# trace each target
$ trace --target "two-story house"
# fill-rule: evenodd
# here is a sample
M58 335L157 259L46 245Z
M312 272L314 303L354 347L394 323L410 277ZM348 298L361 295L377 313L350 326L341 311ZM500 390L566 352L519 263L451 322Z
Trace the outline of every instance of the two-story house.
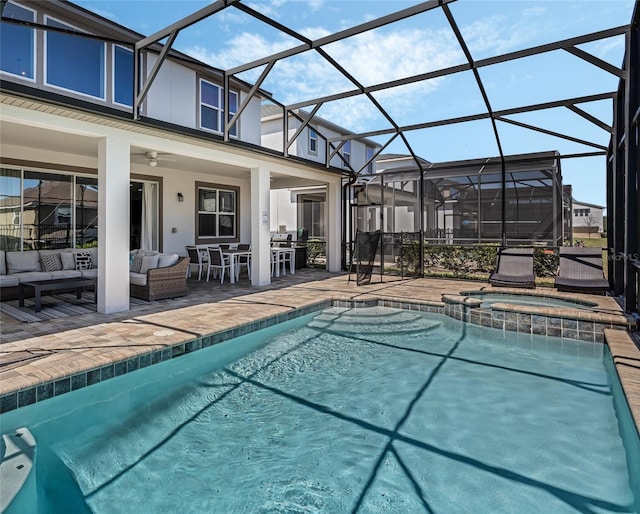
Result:
M290 112L286 121L287 139L283 136L285 128L284 112L281 107L266 102L262 107L262 146L275 150L285 152L289 155L340 168L351 173L373 173L375 169L375 157L379 151L380 144L365 138L349 138L352 132L329 121L300 109ZM290 188L271 188L271 231L295 235L304 228L309 238L324 241L326 236L326 189L324 185Z
M171 48L177 29L173 26L147 37L65 0L4 2L0 32L0 142L1 146L0 193L0 250L92 245L97 241L100 264L98 278L98 312L113 312L129 309L128 261L130 248L135 247L185 254L185 244L246 241L253 245L252 284L270 283L270 188L323 186L328 213L324 216L328 270L340 269L340 194L344 168L302 159L289 159L284 152L261 148L261 104L270 94Z

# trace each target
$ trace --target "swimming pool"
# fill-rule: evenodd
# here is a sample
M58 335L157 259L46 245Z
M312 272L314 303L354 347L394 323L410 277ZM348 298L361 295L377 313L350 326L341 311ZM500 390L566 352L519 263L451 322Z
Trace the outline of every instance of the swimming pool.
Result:
M36 476L40 488L40 512L218 512L222 513L301 512L343 513L416 512L638 512L627 463L639 455L626 455L619 425L631 421L617 418L608 377L603 362L604 345L504 332L461 323L444 316L376 307L359 309L332 308L54 398L0 416L3 433L26 425L38 441Z

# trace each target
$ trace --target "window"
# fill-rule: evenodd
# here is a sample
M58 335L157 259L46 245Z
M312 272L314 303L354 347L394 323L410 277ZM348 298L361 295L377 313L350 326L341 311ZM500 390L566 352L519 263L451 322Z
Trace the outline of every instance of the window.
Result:
M133 90L134 86L133 81L134 74L133 65L133 52L130 50L121 46L114 45L113 50L113 102L119 104L129 106L133 106Z
M317 153L317 137L318 137L317 133L314 129L309 127L308 132L309 139L308 144L309 153L312 154L316 155Z
M97 178L26 170L1 168L0 173L0 190L4 197L3 205L6 212L0 215L0 250L15 251L37 249L75 247L97 243L98 203Z
M200 80L200 127L206 129L216 132L223 133L224 88L204 80ZM238 93L231 91L229 97L229 111L227 121L229 121L237 111L238 105ZM229 132L230 136L237 137L237 122L231 128Z
M72 223L71 214L71 210L72 210L70 206L60 206L56 208L54 224L61 225L66 225Z
M198 208L197 217L197 237L202 240L210 240L216 238L237 238L237 189L212 186L212 187L201 185L197 187Z
M350 162L351 152L351 140L346 140L342 148L342 156L344 157L344 161L342 161L343 167L347 167Z
M105 44L100 41L87 38L79 38L73 35L49 31L46 35L46 58L45 69L46 77L45 82L51 85L105 100ZM52 27L73 30L77 29L47 17L46 24Z
M589 207L585 209L575 209L574 212L574 216L579 217L583 217L591 215Z
M367 167L367 173L372 174L374 173L374 162L373 157L374 153L374 149L370 147L366 147L366 161L368 162Z
M30 28L6 23L2 23L2 28L0 31L0 70L18 76L30 79L35 79L34 65L35 47L35 31ZM13 3L8 3L4 6L3 17L12 19L32 22L35 21L35 13L32 11Z

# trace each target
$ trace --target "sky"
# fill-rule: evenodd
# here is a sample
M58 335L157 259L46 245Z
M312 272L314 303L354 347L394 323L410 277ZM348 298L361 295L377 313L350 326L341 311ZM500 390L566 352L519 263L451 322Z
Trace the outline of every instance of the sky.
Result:
M468 62L444 13L439 8L372 31L324 46L326 53L352 75L350 81L317 52L308 52L276 63L262 86L281 102L291 104L355 89L357 84L370 86ZM458 0L448 5L474 61L628 24L634 11L634 0ZM316 114L358 134L392 127L376 103L401 126L487 112L486 107L473 73L468 71L373 93L376 104L363 95L325 103ZM618 86L618 77L563 50L478 68L492 111L616 91ZM300 45L300 41L267 25L232 6L180 32L173 47L217 68L227 69ZM421 3L401 0L241 0L244 4L312 40ZM499 151L490 121L482 120L406 132L407 140L417 155L432 162L499 156ZM75 0L76 4L147 36L210 4L205 0ZM510 120L573 136L606 147L609 141L609 133L566 107L506 116ZM591 146L530 130L504 121L497 124L504 155L555 150L565 155L599 150ZM563 159L562 164L563 183L572 185L575 200L606 205L605 157ZM577 48L618 67L624 62L624 36L616 36L581 45ZM580 109L611 125L611 100L581 103ZM407 154L407 146L397 137L384 151ZM262 73L262 67L238 75L251 83ZM370 138L382 145L388 142L390 135Z

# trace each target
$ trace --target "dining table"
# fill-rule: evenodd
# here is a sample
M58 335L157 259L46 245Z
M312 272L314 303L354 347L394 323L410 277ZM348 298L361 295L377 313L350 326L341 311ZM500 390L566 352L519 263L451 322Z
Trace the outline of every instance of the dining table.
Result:
M222 251L223 258L229 262L230 270L230 283L235 283L237 278L236 273L236 267L238 264L238 259L241 257L249 257L250 259L252 253L251 250L226 249Z

